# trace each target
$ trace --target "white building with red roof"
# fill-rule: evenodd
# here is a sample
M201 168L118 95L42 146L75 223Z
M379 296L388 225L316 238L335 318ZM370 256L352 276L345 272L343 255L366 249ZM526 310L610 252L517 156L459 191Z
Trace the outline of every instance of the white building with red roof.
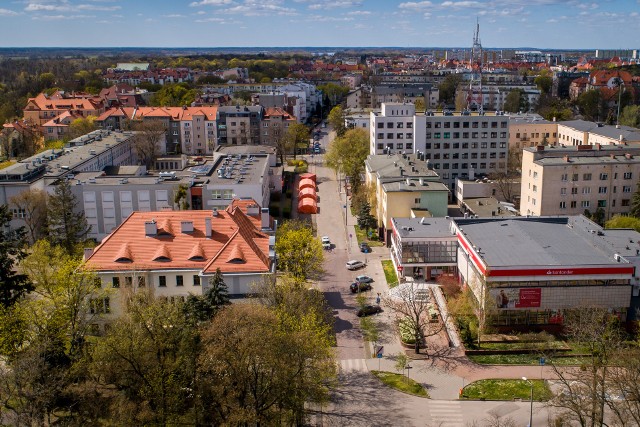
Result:
M90 253L85 265L97 273L103 287L112 288L116 291L103 306L116 315L121 311L123 292L150 289L156 297L165 297L171 300L185 300L189 294L200 295L207 289L208 279L219 267L231 295L246 295L252 291L252 286L275 272L275 242L273 221L266 209L262 209L252 200L233 200L225 210L134 212Z

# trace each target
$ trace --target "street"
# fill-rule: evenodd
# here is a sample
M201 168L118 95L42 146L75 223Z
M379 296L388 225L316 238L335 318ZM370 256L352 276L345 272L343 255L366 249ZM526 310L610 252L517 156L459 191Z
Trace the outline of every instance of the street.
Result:
M372 290L367 292L370 303L374 304L377 293L387 294L388 288L380 261L389 258L387 247L373 247L373 252L365 255L359 251L353 228L355 220L345 208L345 193L339 191L335 173L322 164L322 155L307 156L311 166L309 171L317 175L319 203L319 212L316 216L318 236L328 236L333 244L332 250L325 252L325 277L315 285L323 292L335 315L336 356L339 366L339 385L327 407L315 408L310 420L311 425L324 426L435 426L450 427L463 427L475 422L481 427L497 417L513 419L521 427L529 424L530 402L476 401L462 401L457 399L458 391L464 384L464 378L442 367L436 360L413 360L410 376L424 385L432 399L419 398L390 389L368 372L373 368L395 372L394 361L396 351L400 351L392 317L388 310L375 316L381 334L380 343L386 348L382 360L372 358L372 348L365 346L359 324L355 294L350 293L349 286L357 275L368 275L374 279ZM533 426L542 426L548 423L547 410L541 404L534 403ZM345 263L352 259L368 262L366 268L355 271L346 270ZM321 146L326 150L330 133L322 135Z

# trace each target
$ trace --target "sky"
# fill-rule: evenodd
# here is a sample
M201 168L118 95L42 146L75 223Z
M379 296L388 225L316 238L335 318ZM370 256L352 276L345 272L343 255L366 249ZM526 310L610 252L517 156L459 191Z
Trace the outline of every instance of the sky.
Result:
M296 47L300 46L379 47L471 47L476 20L480 22L480 38L484 47L493 48L531 47L545 49L640 49L640 0L441 0L409 1L387 0L0 0L0 47Z

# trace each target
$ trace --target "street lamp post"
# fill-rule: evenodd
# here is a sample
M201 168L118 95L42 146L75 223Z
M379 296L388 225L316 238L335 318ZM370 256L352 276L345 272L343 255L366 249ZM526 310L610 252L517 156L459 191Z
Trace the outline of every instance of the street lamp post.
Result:
M527 377L522 377L522 380L526 382L530 385L530 414L529 423L528 427L533 427L532 424L533 401L533 383L526 378Z
M619 125L619 119L621 103L622 85L623 87L624 83L621 78L616 78L615 83L618 87L618 98L617 114L616 125Z

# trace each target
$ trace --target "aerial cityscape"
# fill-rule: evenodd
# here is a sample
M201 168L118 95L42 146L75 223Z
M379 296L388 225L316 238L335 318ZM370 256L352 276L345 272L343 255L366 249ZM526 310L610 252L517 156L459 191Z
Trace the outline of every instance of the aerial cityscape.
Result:
M0 396L1 426L426 426L431 427L640 426L640 74L638 1L520 0L389 1L375 0L193 0L185 2L101 0L23 0L0 4Z

